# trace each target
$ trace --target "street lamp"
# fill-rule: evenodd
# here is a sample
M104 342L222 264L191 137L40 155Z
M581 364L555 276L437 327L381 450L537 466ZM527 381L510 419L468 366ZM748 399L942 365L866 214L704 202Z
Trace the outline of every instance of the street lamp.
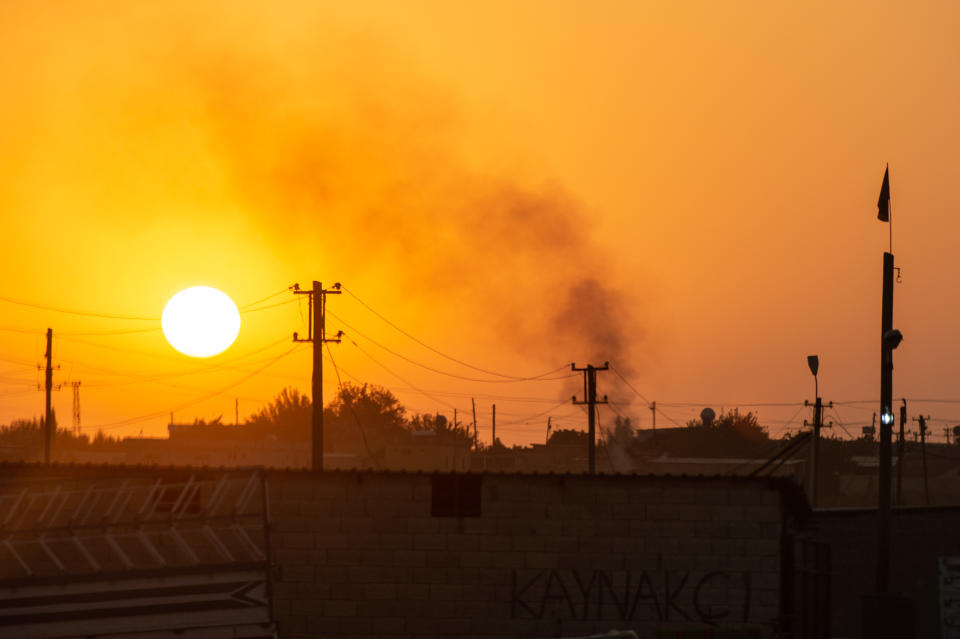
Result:
M818 395L818 384L817 377L819 366L819 359L817 355L809 355L807 358L809 368L815 379L815 397L819 396Z

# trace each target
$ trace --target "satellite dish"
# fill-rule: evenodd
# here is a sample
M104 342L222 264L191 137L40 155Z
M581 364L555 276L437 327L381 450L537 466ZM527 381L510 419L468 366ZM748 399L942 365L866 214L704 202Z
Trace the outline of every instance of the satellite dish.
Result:
M716 414L714 410L708 407L703 409L700 414L700 418L705 426L710 426L714 420L716 416Z

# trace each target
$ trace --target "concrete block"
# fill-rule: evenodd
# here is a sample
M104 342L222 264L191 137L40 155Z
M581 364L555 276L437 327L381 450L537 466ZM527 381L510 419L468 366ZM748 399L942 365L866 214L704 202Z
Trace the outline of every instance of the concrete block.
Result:
M314 582L314 567L309 564L297 564L286 564L281 566L282 581L295 583L300 582Z
M447 550L447 535L438 533L421 533L412 536L412 544L414 550L432 551L443 550Z
M345 516L337 516L340 522L342 532L351 536L362 534L375 534L375 518L370 516L343 515Z
M492 535L496 534L497 526L496 518L490 517L485 515L481 517L475 517L463 518L463 533L470 535Z
M366 600L391 600L397 598L397 585L393 584L364 584L363 589L363 595Z
M425 566L427 567L412 567L409 569L410 573L410 581L415 584L443 584L448 583L449 578L447 568L441 567Z
M531 501L544 504L557 504L561 503L563 496L563 491L557 479L549 478L537 479L529 485L529 497Z
M338 566L327 563L322 565L318 565L314 567L315 575L315 583L320 584L331 584L336 585L350 583L349 568L345 566Z
M336 551L347 550L349 537L346 533L312 533L313 544L316 548L331 551Z
M289 602L290 606L291 614L307 616L324 614L324 603L313 599L294 599Z
M337 549L334 551L330 551L327 558L327 565L334 566L356 566L363 565L363 555L364 551L357 549Z
M523 567L525 559L525 553L517 551L508 551L510 552L492 553L492 560L490 566L476 566L479 567L498 568L506 570L517 569Z
M428 599L430 602L441 601L457 601L463 599L463 586L458 584L451 584L430 584Z
M619 537L611 539L611 551L616 554L629 555L641 554L645 552L645 543L642 537Z
M409 517L405 518L406 522L406 532L413 534L420 534L439 533L441 528L441 518L430 517L428 512L424 517Z
M459 553L455 553L448 551L438 551L427 553L427 566L446 569L460 566L459 557Z
M610 553L612 550L612 540L608 537L581 536L579 539L579 551L583 553L593 554L604 553Z
M760 505L758 506L747 506L743 508L744 518L750 521L773 524L781 522L781 517L780 508L773 506L766 506Z
M558 567L559 554L555 552L528 552L524 554L524 562L523 567L533 569L554 569Z
M393 556L392 560L394 565L398 566L413 567L426 567L427 563L427 552L420 550L399 550L393 552Z
M735 487L731 486L729 493L728 500L731 505L746 506L759 506L763 505L765 493L770 492L770 489L754 485L740 484Z
M595 498L597 503L625 504L629 501L628 490L622 483L618 482L615 484L605 486L597 490Z
M475 551L480 550L482 538L480 535L456 534L451 534L447 536L447 548L451 551L457 552L464 551Z
M458 565L465 567L491 567L493 564L493 553L481 551L469 551L459 553L459 558Z
M379 535L379 547L385 550L413 550L414 542L416 535L405 533L399 532L385 533Z
M654 504L658 504L663 502L663 486L656 480L641 479L636 482L631 484L627 490L628 498L631 503Z

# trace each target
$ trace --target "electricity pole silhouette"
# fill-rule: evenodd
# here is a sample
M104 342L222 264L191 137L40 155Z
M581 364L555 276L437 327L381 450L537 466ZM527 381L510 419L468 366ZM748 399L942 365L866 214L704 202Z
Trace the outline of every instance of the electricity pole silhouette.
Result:
M577 368L575 363L571 364L571 371L584 372L584 388L586 401L577 401L576 396L572 397L574 405L588 405L588 461L590 474L596 474L596 421L596 404L607 404L607 398L605 394L602 400L597 400L596 389L596 371L608 370L609 366L606 361L601 368L589 364L584 368Z
M312 290L300 290L298 283L293 285L293 293L309 295L309 309L308 338L301 339L295 331L293 335L293 342L311 342L313 347L312 404L311 433L311 468L315 471L323 471L323 397L322 382L323 378L322 359L322 350L325 343L340 343L340 331L335 338L329 339L325 338L325 304L327 294L341 294L339 283L335 283L332 289L324 289L319 281L313 281Z
M922 467L923 471L925 501L926 505L929 505L929 489L925 447L925 437L927 429L926 420L931 418L928 416L920 415L913 420L918 422L921 448Z
M48 328L46 334L46 347L45 356L46 360L45 377L45 410L44 433L44 462L48 464L51 462L52 448L55 431L55 425L53 422L51 402L51 393L53 388L52 379L52 328Z

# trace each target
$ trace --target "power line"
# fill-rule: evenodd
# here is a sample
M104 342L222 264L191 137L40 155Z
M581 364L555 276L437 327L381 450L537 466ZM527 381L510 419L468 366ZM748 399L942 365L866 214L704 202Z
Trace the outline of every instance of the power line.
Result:
M457 379L480 383L509 383L521 381L549 381L557 379L565 379L571 377L571 375L566 375L552 378L547 376L558 372L567 367L563 366L549 371L537 377L504 379L498 380L487 379L463 376L438 369L422 363L405 356L376 341L354 327L332 312L327 313L336 319L349 329L383 350L407 362L435 373Z
M610 370L614 372L621 381L631 390L638 396L647 403L650 404L650 400L649 400L628 381L619 371L616 367L610 366Z
M106 424L91 426L85 429L109 430L165 415L213 398L251 379L275 363L286 357L299 348L299 343L285 352L273 358L261 367L236 381L207 394L163 411L153 413Z
M160 318L102 313L44 305L26 302L3 296L0 296L0 302L42 310L87 317L93 317L107 319L139 321L159 321Z
M421 394L437 403L441 404L449 408L453 409L457 407L449 403L434 397L425 391L419 388L400 376L371 355L359 346L354 340L347 338L347 341L354 345L358 350L369 358L375 363L389 373Z
M537 377L522 377L501 373L475 366L464 361L446 354L415 337L395 324L371 307L346 287L342 287L343 290L368 310L390 326L402 334L423 347L449 360L471 369L491 375L515 381L529 381L541 379L545 376L563 369L565 366L561 367ZM469 380L472 381L483 381L481 380Z
M183 361L182 357L139 350L102 344L85 340L66 337L60 339L63 341L129 354L136 354L167 361L175 361L179 363ZM287 341L287 338L281 338L277 340L243 355L233 357L211 365L207 368L213 368L239 361L257 353Z
M803 406L803 402L707 402L666 402L658 401L657 406L684 407L700 407L713 405L741 407L784 407Z
M371 450L362 424L357 415L352 402L345 402L348 407L360 432L367 453L373 463L379 465ZM341 398L343 398L343 388L342 383L337 365L334 359L328 342L324 342L329 358L334 368L337 379L338 388L340 389Z
M569 405L567 400L565 399L546 410L528 417L524 419L498 424L498 428L505 426L525 425L529 423L530 421L544 417L551 413L559 407Z
M851 440L856 439L846 428L842 421L842 419L838 411L834 408L833 404L828 407L833 411L833 413L837 419L837 424L848 436Z
M266 310L295 303L298 301L296 298L291 299L264 306L253 308L245 308L239 311L239 313L244 314Z
M274 298L278 296L286 293L290 290L289 287L285 287L275 292L262 298L244 305L240 309L246 309L257 305L267 301Z

